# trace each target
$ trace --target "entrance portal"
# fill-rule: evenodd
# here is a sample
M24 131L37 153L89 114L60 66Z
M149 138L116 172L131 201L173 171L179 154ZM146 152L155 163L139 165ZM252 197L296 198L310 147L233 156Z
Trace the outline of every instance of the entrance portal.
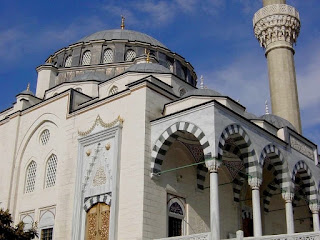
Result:
M86 240L108 240L109 238L109 228L110 210L110 206L104 203L97 203L88 210L86 220Z

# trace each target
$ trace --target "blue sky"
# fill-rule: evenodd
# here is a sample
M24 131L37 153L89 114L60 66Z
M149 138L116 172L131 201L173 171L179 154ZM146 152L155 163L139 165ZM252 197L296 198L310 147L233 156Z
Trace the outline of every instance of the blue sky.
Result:
M15 100L15 96L26 88L28 82L32 83L30 88L35 92L37 75L35 68L43 63L49 55L60 49L73 43L84 36L100 30L119 28L121 14L126 16L126 28L147 33L160 41L173 51L179 53L192 63L199 77L203 74L207 86L240 101L251 112L259 116L263 114L265 110L264 101L269 98L269 91L266 60L264 54L253 34L252 25L253 14L262 6L262 0L141 0L130 1L120 0L63 1L59 0L51 1L24 1L13 0L2 2L0 10L0 78L1 86L0 90L1 98L0 109L3 110L11 106ZM302 29L297 43L295 56L300 105L302 117L303 134L316 143L320 144L320 46L320 7L319 0L288 0L287 3L294 6L299 10L302 21Z

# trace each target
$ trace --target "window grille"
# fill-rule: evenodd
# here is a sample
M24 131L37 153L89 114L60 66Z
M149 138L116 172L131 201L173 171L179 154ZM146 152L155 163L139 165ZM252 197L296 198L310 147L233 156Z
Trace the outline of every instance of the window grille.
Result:
M50 131L47 129L46 129L41 133L40 137L40 141L42 145L46 145L48 142L50 138Z
M54 153L53 155L51 155L47 163L46 174L45 188L48 188L54 186L56 181L56 177L57 163L57 157Z
M46 229L42 229L41 232L41 240L52 240L53 238L53 228L48 228Z
M71 67L72 61L72 57L70 56L68 56L65 61L65 67Z
M113 61L113 53L112 49L107 49L104 51L103 62L104 63L112 63Z
M136 56L136 55L135 51L130 49L131 50L129 50L126 52L125 61L133 61L133 60Z
M82 65L90 65L91 61L91 52L89 51L85 51L82 58Z
M118 93L118 87L117 86L113 86L109 92L109 96L113 95L117 93Z
M35 161L32 161L29 165L27 169L26 175L25 192L25 193L29 193L34 191L35 186L36 172L37 165Z

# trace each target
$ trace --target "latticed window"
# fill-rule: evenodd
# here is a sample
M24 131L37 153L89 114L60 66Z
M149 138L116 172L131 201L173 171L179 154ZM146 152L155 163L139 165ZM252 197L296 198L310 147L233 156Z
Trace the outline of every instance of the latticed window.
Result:
M136 56L136 54L134 50L131 49L127 51L125 57L125 61L133 61L133 60Z
M42 229L41 232L41 240L52 240L53 238L53 228L48 228L46 229Z
M72 57L70 56L68 56L65 61L65 67L71 67L72 61Z
M48 188L54 186L56 181L57 162L57 156L54 154L52 154L47 162L46 173L45 188Z
M34 191L35 185L36 173L37 165L35 161L32 161L27 168L26 175L25 192L25 193L29 193Z
M166 62L166 66L172 73L173 71L173 65L171 61L167 60Z
M89 51L85 51L82 58L82 65L90 65L91 61L91 52Z
M117 86L113 86L110 90L109 92L109 96L113 95L117 93L118 93L118 87Z
M109 49L109 48L104 51L103 59L103 63L112 63L113 61L113 53L112 49Z
M50 138L50 131L47 129L46 129L41 133L40 137L40 141L42 145L46 145L48 142Z

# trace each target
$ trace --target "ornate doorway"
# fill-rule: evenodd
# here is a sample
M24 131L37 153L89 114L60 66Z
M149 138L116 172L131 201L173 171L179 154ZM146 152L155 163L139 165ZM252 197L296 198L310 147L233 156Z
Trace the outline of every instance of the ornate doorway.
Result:
M86 240L108 240L109 238L109 228L110 210L110 206L104 203L97 203L88 210L86 220Z

